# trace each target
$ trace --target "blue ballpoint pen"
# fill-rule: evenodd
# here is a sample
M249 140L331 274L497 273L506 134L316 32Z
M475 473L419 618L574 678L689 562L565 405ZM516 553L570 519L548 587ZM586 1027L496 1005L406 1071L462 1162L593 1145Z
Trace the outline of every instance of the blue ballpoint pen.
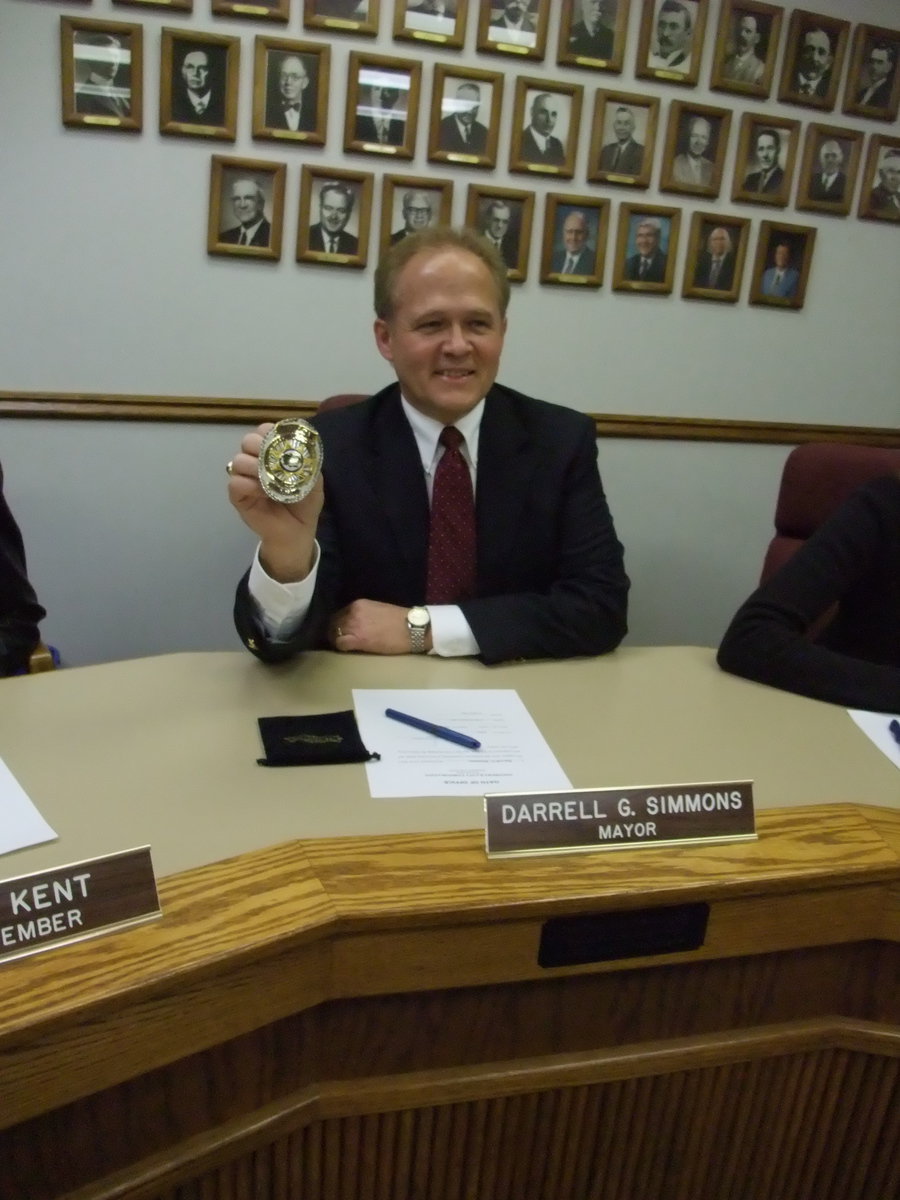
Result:
M481 743L477 740L467 735L413 716L405 714L391 708L386 708L384 713L387 717L456 744L472 749L480 749Z
M889 721L888 728L894 739L897 744L900 745L900 722L896 718Z

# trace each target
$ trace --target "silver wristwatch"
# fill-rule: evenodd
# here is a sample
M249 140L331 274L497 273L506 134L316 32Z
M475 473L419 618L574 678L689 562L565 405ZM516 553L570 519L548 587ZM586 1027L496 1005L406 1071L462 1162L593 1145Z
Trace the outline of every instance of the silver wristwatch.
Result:
M430 626L430 614L427 608L422 606L414 606L407 611L407 625L410 637L411 651L415 653L424 653L426 648L426 636Z

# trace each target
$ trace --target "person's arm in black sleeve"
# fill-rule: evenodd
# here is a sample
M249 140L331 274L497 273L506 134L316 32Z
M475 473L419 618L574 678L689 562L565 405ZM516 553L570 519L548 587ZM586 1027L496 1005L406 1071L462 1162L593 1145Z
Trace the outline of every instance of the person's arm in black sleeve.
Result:
M38 601L26 573L25 553L21 534L3 494L3 474L0 466L0 675L9 675L27 668L29 657L39 640L39 623L46 614Z

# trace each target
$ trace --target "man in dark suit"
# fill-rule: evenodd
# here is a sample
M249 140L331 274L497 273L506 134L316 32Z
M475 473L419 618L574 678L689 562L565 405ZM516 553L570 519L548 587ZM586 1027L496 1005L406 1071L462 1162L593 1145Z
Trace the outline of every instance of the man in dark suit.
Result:
M649 283L664 283L667 269L667 255L660 249L661 233L661 226L658 219L652 216L641 219L635 231L635 243L636 253L626 260L625 276L627 280Z
M632 109L620 104L615 111L613 122L613 130L617 140L602 147L599 162L600 170L623 175L640 175L643 163L644 146L634 139L635 119Z
M731 236L728 230L720 225L710 231L705 250L698 256L693 283L695 287L727 291L733 287L735 263Z
M869 194L869 206L873 214L879 217L900 221L900 152L891 149L884 157L879 168L879 181Z
M173 78L171 112L172 120L179 123L196 124L207 126L222 126L225 121L225 105L224 88L220 80L212 81L209 50L198 47L187 47L183 54L180 68Z
M530 123L523 132L521 140L521 156L524 161L530 163L563 166L565 162L565 152L562 142L552 134L558 118L558 100L549 93L540 93L533 100L530 112Z
M532 12L533 7L532 0L507 0L504 6L491 10L489 25L492 32L501 32L504 38L517 41L533 46L536 39L536 22Z
M238 587L234 617L243 643L264 661L282 661L304 648L330 646L342 653L477 655L487 664L517 659L594 655L613 650L624 635L628 580L600 480L593 420L584 414L531 398L495 383L505 332L509 288L503 264L474 231L433 229L404 240L382 256L375 275L375 343L399 380L364 402L323 413L314 421L323 441L325 479L300 503L284 505L266 499L258 480L258 454L267 425L245 435L229 470L229 500L261 541L255 562ZM468 503L474 527L467 573L434 599L432 503L447 455ZM280 613L269 604L270 588L286 602Z
M567 48L569 53L577 56L608 60L613 54L616 7L615 0L581 0L580 6L582 14L581 20L572 25L568 39Z
M658 12L654 43L648 56L647 66L652 69L686 75L691 70L693 29L691 10L680 0L663 0Z
M2 465L0 468L0 676L11 675L27 668L30 655L39 642L38 623L47 615L38 602L34 590L27 577L24 547L20 531L4 497Z
M518 268L519 250L518 234L511 226L512 213L509 205L500 198L489 201L483 213L482 224L482 236L494 247L509 270Z
M391 245L426 228L433 222L434 216L432 197L426 192L421 190L410 190L404 193L402 201L403 227L392 233L390 237Z
M564 219L562 229L563 248L555 252L551 261L551 272L559 274L590 275L595 272L595 250L587 244L589 230L586 216L581 210L572 210Z
M129 117L131 112L131 87L116 82L123 59L123 48L120 39L112 35L78 30L74 35L77 67L86 71L85 76L76 83L74 97L76 112L81 115L113 117L121 119Z
M323 185L319 194L320 220L309 228L309 249L325 253L348 255L357 255L359 250L358 238L346 231L346 227L352 214L355 202L355 194L349 185L339 182L330 182Z
M395 87L384 87L375 85L370 88L369 103L357 109L355 132L355 140L394 146L402 146L405 138L405 118L397 114L395 107L399 98L399 89Z
M893 83L893 74L896 63L896 44L888 42L879 42L872 46L867 60L864 74L867 82L856 93L856 103L868 107L885 108L889 107Z
M266 107L265 118L266 126L273 129L308 132L314 131L316 127L316 98L314 90L309 91L309 75L303 57L289 53L283 57L278 65L276 90L270 92Z
M831 84L833 58L832 37L823 27L814 25L803 34L795 71L793 91L799 95L820 98L827 97Z
M822 143L819 152L820 170L813 173L810 180L808 191L809 198L818 201L839 202L844 199L847 181L846 174L840 169L844 158L843 150L837 140L829 139Z
M258 247L269 247L271 237L271 225L264 215L265 195L257 181L248 177L238 177L231 183L231 200L235 215L239 221L238 225L221 233L219 237L219 243Z
M464 81L457 86L455 100L444 99L442 107L451 109L450 115L444 117L440 123L438 145L441 150L451 153L474 155L486 154L488 130L486 126L477 120L480 108L481 96L478 84Z
M784 178L784 173L778 162L781 144L779 134L774 128L765 127L756 131L754 138L754 148L756 169L747 174L744 181L744 189L749 192L765 193L777 193L781 188Z

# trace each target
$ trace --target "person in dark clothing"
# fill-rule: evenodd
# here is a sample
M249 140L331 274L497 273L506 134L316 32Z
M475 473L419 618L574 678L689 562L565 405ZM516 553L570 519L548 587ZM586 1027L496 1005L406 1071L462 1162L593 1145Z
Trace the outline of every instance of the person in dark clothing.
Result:
M21 534L3 494L3 472L0 464L0 676L11 675L27 668L30 654L39 642L38 624L45 616L45 610L40 606L26 573L25 554Z

